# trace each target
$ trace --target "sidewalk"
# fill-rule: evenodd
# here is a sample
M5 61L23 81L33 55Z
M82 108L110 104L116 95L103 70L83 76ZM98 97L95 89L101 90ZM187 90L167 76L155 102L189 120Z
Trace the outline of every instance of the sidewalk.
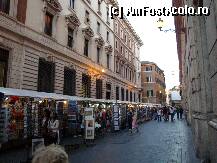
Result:
M24 147L22 148L18 148L10 150L6 152L1 152L0 155L0 162L3 163L22 163L27 162L28 158L31 154L30 154L32 149L30 148ZM82 137L66 137L68 138L64 138L61 142L60 145L64 147L66 151L72 151L77 149L81 147L79 146L83 144L83 142L84 142Z

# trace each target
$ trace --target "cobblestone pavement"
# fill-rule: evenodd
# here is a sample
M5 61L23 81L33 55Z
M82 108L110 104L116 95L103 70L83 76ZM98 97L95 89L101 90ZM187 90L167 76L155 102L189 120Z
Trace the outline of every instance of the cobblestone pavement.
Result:
M132 134L125 132L118 133L104 138L100 140L96 141L96 145L93 147L83 148L69 154L70 160L71 163L199 163L199 159L196 159L193 145L192 141L192 137L190 129L186 124L185 120L175 120L175 122L161 122L153 121L142 124L139 128L141 132Z

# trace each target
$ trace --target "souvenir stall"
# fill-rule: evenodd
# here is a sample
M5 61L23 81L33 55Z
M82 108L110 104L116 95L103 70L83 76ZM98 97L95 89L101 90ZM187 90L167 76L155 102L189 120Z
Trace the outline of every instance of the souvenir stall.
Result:
M61 95L54 94L41 92L22 90L18 89L4 88L0 88L0 92L4 95L1 105L0 116L0 142L2 146L2 150L6 148L14 148L14 147L30 143L33 138L37 138L42 137L42 123L44 115L44 110L48 110L51 112L56 112L57 110L56 100L64 100L65 97L61 97Z
M126 128L127 120L127 109L128 105L125 103L121 101L117 101L118 104L120 109L120 129L125 129Z

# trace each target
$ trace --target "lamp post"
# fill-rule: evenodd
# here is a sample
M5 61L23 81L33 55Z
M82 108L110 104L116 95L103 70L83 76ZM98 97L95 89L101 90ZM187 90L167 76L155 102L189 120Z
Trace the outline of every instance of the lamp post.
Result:
M168 29L164 30L162 29L165 25L165 21L164 23L163 19L159 18L159 20L157 22L157 27L161 30L159 31L168 32L170 31L171 32L177 32L173 29Z

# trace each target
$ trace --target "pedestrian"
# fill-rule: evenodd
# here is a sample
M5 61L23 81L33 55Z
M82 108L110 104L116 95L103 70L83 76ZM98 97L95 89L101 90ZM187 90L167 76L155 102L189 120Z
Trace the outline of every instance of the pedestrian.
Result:
M44 139L44 143L46 146L50 144L51 144L50 134L49 130L50 132L49 127L50 129L50 111L47 109L45 109L44 112L44 117L42 121L42 135Z
M170 107L170 110L171 122L175 121L174 120L174 108L172 107Z
M51 133L51 137L54 144L59 144L60 140L59 129L59 122L58 118L57 113L53 113L53 115L50 126Z
M131 109L128 113L128 124L129 130L132 134L132 125L133 117Z
M46 147L41 147L37 149L36 150L33 155L33 158L32 163L69 163L68 156L64 149L61 147L57 145L51 144L53 145L50 145Z
M180 119L182 119L183 113L183 109L184 108L180 107Z
M181 118L180 117L180 110L178 106L176 109L177 119Z
M159 123L161 120L161 109L158 109L157 112L157 119Z
M137 133L138 131L139 133L137 120L137 116L136 112L133 114L132 127L133 131L135 128Z

